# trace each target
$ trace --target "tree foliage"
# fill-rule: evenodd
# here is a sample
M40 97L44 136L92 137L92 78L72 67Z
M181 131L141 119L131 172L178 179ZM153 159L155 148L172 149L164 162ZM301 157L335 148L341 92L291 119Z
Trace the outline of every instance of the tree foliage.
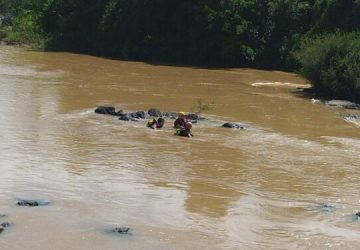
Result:
M12 15L8 38L13 40L29 37L24 40L43 40L47 49L73 51L123 59L211 66L247 66L264 68L293 70L304 66L306 46L319 43L319 36L325 37L330 34L350 33L358 30L360 26L360 0L160 0L0 0L0 19L3 14ZM313 49L322 51L322 47L314 45ZM320 53L315 53L320 58L324 59Z
M296 58L302 63L301 72L302 74L314 83L314 87L327 96L338 98L346 97L348 99L356 101L360 101L360 33L356 32L344 34L337 32L333 34L320 36L313 39L304 40L300 48L295 54Z

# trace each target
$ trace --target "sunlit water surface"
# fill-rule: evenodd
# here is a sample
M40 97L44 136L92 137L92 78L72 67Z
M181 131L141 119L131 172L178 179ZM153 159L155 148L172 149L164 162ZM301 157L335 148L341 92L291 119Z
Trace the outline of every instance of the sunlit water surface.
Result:
M360 151L360 128L355 124L346 122L340 117L348 111L328 107L294 93L297 87L306 86L306 81L293 74L245 69L205 69L152 65L144 63L115 61L75 54L34 52L1 46L0 53L0 212L8 215L0 220L12 222L12 226L0 234L0 249L310 249L360 249L360 222L352 221L349 216L360 209L359 183ZM200 122L193 127L194 137L190 139L173 136L172 121L168 120L164 129L155 131L145 128L146 121L134 123L119 121L115 117L99 115L93 112L97 105L111 105L128 111L145 110L154 107L164 111L196 111L199 99L214 103L212 110L203 113L209 120ZM18 198L46 199L53 203L49 206L29 208L17 207L15 203ZM103 231L116 226L129 226L133 234L124 236L108 235ZM221 128L221 124L228 121L239 122L245 126L244 131ZM338 208L328 212L317 209L317 204L331 204Z

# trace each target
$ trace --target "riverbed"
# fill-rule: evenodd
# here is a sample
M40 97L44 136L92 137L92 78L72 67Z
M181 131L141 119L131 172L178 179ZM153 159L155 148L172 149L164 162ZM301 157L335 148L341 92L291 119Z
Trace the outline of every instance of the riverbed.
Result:
M360 210L359 181L360 151L360 128L341 119L347 111L327 106L298 94L297 88L310 86L303 78L290 73L249 69L213 69L160 65L112 60L77 54L28 51L20 48L0 46L0 212L8 215L0 220L12 222L0 235L0 249L296 249L360 249L360 221L351 220L351 215ZM116 117L95 114L94 109L100 105L111 105L128 112L156 108L162 111L197 112L199 99L212 104L210 109L200 114L209 119L193 124L194 138L175 137L172 127L173 120L167 120L164 129L154 130L146 128L146 121L132 122L119 121ZM17 207L16 200L29 198L52 201L49 206L35 207ZM117 226L131 227L131 234L125 235L106 234L106 229ZM238 122L246 128L240 130L221 128L223 122ZM331 211L321 210L321 204L332 205Z

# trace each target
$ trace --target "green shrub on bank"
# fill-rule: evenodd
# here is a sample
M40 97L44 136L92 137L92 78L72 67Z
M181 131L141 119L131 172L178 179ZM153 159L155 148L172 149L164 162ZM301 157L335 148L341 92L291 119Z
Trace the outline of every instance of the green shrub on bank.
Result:
M299 49L294 54L295 58L301 63L300 69L300 73L311 81L313 85L320 93L333 98L347 99L360 102L360 32L355 32L344 34L337 32L337 33L321 36L311 39L309 38L303 41Z
M39 15L29 10L23 10L20 14L16 16L12 19L12 26L7 27L5 37L5 41L10 44L23 44L41 46L43 43L43 35L41 31L41 28L39 24Z
M42 10L44 3L48 0L0 0L0 18L2 18L2 22L0 24L0 39L3 40L9 44L15 44L28 45L32 46L41 47L44 43L44 33L43 33L40 21L42 14Z

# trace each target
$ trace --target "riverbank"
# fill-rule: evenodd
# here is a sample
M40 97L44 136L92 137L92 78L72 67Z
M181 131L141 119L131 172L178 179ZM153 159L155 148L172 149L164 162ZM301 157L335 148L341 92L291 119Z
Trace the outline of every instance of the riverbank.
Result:
M242 67L296 71L311 81L317 92L331 98L346 99L360 103L360 88L358 80L360 76L360 37L359 33L360 21L357 17L360 9L360 3L355 1L324 0L323 4L309 3L287 2L271 0L255 4L249 4L244 1L229 1L216 3L211 1L184 3L173 3L161 2L149 4L145 1L117 0L107 0L97 3L70 2L22 0L16 2L4 0L0 3L0 12L9 17L8 24L11 29L6 32L7 43L34 44L39 48L51 51L66 51L123 60L167 63L193 66L204 65L208 67Z

